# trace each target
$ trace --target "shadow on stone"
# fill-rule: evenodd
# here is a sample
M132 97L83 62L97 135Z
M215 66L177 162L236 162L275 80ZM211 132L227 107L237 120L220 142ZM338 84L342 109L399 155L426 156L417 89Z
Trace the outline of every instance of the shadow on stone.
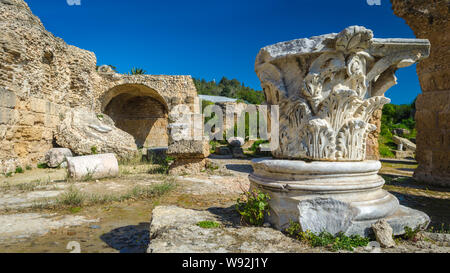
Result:
M450 188L445 188L437 186L430 185L420 181L417 181L413 178L407 176L382 174L383 179L385 179L386 183L386 185L398 186L408 188L416 189L429 190L443 192L450 192ZM397 179L402 179L399 181L394 181Z
M450 199L443 199L428 197L397 193L395 192L390 192L399 200L401 205L406 206L410 208L425 212L431 218L431 222L429 227L433 227L437 230L441 228L442 224L446 226L450 226L450 214L448 213L448 209L450 206Z
M145 253L149 244L150 240L150 236L149 232L150 224L148 223L141 223L138 225L132 225L118 228L111 231L102 235L100 238L111 247L115 249L120 251L120 253Z
M209 212L217 216L219 221L225 226L228 227L233 227L240 226L241 222L240 220L240 216L237 212L234 205L227 208L213 207L212 207L208 209Z
M399 168L396 170L410 172L414 172L415 170L415 168Z
M418 163L417 161L413 160L399 160L401 159L396 160L384 159L379 160L383 163L401 164L408 165L417 165Z
M226 167L229 170L243 173L247 173L249 174L253 172L253 167L249 164L227 164Z

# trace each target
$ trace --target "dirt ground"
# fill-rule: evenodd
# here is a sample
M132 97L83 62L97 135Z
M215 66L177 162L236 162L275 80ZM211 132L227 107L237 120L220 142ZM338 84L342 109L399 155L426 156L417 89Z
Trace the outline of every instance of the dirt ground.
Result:
M82 253L141 253L146 251L149 243L149 227L153 208L162 205L174 205L185 209L204 210L214 207L225 208L232 207L241 193L249 188L248 174L253 170L248 160L216 159L211 160L219 169L210 169L199 175L190 175L175 177L149 173L156 166L145 164L121 167L120 177L93 181L75 182L66 182L66 171L62 169L42 169L28 170L23 174L16 174L10 178L0 177L0 252L53 253L68 253L79 246ZM450 222L450 190L430 187L415 181L410 177L417 166L415 162L383 162L382 176L386 179L386 189L396 195L402 204L424 211L431 217L434 230L448 229ZM409 241L398 247L398 252L419 251L409 247ZM157 195L154 191L155 187L161 189ZM310 252L322 251L318 249L310 249Z

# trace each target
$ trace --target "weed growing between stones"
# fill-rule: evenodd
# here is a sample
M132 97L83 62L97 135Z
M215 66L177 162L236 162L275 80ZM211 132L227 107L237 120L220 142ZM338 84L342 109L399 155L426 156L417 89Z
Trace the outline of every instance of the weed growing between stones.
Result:
M427 231L431 233L437 233L446 234L450 234L450 225L446 226L444 223L442 223L440 228L438 229L433 228L435 227L430 227Z
M237 199L236 210L241 216L242 222L248 225L257 226L262 226L264 223L265 215L269 213L269 205L270 195L266 194L256 190L252 192L244 192L241 197Z
M86 195L83 193L78 189L77 189L73 186L71 186L70 188L59 197L56 199L56 203L63 206L76 207L80 207L84 203L86 199Z
M209 229L220 228L221 226L221 224L213 221L202 221L198 223L197 222L197 227L198 226L205 229Z
M46 164L48 163L39 163L37 166L38 169L47 169L50 167Z
M32 207L36 209L60 209L67 208L72 211L73 208L80 208L84 206L102 205L115 202L123 202L131 200L142 200L156 198L161 196L172 190L176 187L175 179L168 179L163 182L158 184L147 186L137 186L122 194L107 194L103 195L95 194L88 194L81 191L72 185L62 194L54 200L48 199L44 202L36 203Z
M403 229L405 230L405 234L401 237L404 239L410 241L417 241L418 234L422 231L422 227L420 226L416 227L418 228L413 229L407 226Z
M354 248L359 247L365 247L369 244L370 240L369 238L365 238L358 235L354 235L349 237L341 233L340 233L335 236L327 232L322 232L319 234L315 234L309 231L303 232L301 229L300 224L291 221L288 229L286 229L286 233L291 237L297 240L307 243L313 247L326 247L333 251L345 250L350 251L354 251Z

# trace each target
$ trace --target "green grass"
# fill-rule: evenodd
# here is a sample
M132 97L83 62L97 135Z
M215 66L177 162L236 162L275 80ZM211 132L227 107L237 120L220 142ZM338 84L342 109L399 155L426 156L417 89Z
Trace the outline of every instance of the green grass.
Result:
M79 207L83 205L86 200L86 194L82 193L80 190L75 188L76 187L71 186L69 189L56 199L56 203L62 206L75 207Z
M315 234L309 231L303 232L301 229L300 224L291 221L290 225L286 232L289 236L296 239L307 243L313 247L324 247L328 248L333 251L345 250L350 251L354 251L354 248L367 246L371 240L368 238L362 237L358 235L354 235L349 237L341 233L340 233L335 236L327 232L323 232L319 234Z
M37 166L38 169L47 169L50 167L46 164L48 163L39 163Z
M25 172L23 168L19 166L19 167L16 168L15 173L23 174Z
M431 233L437 233L446 234L450 234L450 225L445 226L447 225L443 223L442 223L439 229L435 229L434 227L430 227L427 231Z
M41 203L37 203L32 207L43 209L68 208L71 210L74 208L81 208L85 206L102 205L117 202L123 202L131 200L143 200L156 198L161 196L172 190L176 187L175 179L166 179L164 182L148 186L136 186L130 190L122 194L89 194L81 191L72 185L62 194L53 200L48 199Z
M213 221L202 221L198 223L197 222L197 227L198 226L205 229L209 229L220 228L221 226L221 224Z

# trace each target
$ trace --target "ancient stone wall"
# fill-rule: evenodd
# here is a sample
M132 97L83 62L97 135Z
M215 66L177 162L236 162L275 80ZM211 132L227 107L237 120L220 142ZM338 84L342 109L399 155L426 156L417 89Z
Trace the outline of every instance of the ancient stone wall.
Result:
M0 7L0 174L12 171L18 166L33 165L42 160L45 154L53 145L53 137L55 129L64 117L66 112L73 108L83 107L102 113L115 96L126 93L132 98L144 96L158 101L167 112L178 104L187 103L192 110L199 109L195 106L197 94L191 76L154 76L150 75L132 76L108 72L96 72L97 59L94 53L69 45L46 30L37 16L33 15L27 4L22 0L0 0ZM158 126L153 130L162 131L166 123L157 119Z
M417 37L429 39L431 43L431 54L429 58L418 64L417 70L423 93L419 95L416 105L417 110L416 115L417 128L418 132L416 157L419 163L419 167L416 171L415 176L418 180L425 181L429 183L450 186L450 53L450 23L449 18L450 0L391 0L395 14L405 19L406 23L411 27Z

